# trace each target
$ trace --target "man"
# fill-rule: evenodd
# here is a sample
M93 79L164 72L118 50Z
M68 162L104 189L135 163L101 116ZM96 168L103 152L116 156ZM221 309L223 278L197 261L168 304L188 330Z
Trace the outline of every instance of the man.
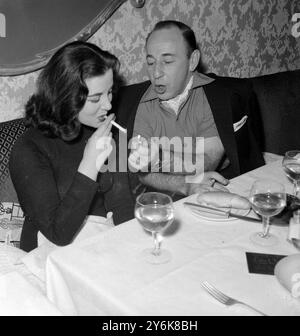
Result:
M201 164L195 167L195 175L204 176L213 183L216 176L222 184L227 183L217 175L209 178L210 174L203 175L203 171L218 170L226 177L230 178L257 167L264 163L263 158L250 128L250 101L253 97L251 89L247 83L236 80L221 78L212 78L201 74L196 71L200 58L200 53L197 47L195 36L192 30L184 24L176 21L163 21L156 24L146 41L146 57L148 73L151 83L147 82L129 86L122 89L115 105L117 117L120 123L127 126L129 137L138 135L149 140L154 137L171 139L176 137L183 140L187 138L196 139L188 153L193 159L188 161L194 164L195 160ZM165 190L187 194L195 192L194 184L190 185L184 175L184 166L190 172L191 164L186 166L182 159L179 165L182 169L181 173L174 172L176 158L183 158L182 153L186 150L182 147L182 151L173 150L171 156L170 173L150 173L139 176L142 183L156 189ZM134 166L137 150L129 157L129 162ZM161 149L163 158L168 148L162 144ZM205 146L197 146L197 139ZM159 165L164 167L166 162L162 161Z

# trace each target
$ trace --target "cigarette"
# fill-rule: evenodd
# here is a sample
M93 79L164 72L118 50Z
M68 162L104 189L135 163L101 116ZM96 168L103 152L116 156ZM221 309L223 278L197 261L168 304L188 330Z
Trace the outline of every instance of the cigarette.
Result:
M128 131L113 120L111 120L111 124L118 128L119 130L126 134L127 132ZM106 114L105 119L107 119L107 115Z
M119 130L126 134L127 132L127 130L114 121L112 120L111 119L111 124L118 128Z

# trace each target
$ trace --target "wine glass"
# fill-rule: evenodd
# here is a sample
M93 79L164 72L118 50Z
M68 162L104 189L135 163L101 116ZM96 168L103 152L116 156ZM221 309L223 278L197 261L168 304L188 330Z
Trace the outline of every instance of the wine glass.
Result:
M154 249L149 248L144 250L142 253L142 257L148 262L155 264L159 264L168 262L171 258L171 255L169 251L160 248L160 243L158 240L158 233L164 230L173 222L174 218L174 212L173 203L171 197L165 194L157 192L147 192L138 196L136 201L135 210L135 215L136 219L140 222L144 229L151 232L154 240Z
M293 182L293 195L297 197L300 191L300 150L290 150L292 151L287 151L284 156L282 163L282 165L286 174Z
M270 223L270 217L274 216L280 213L284 208L286 204L286 195L284 186L279 182L268 179L259 179L254 182L250 192L250 197L249 199L252 205L254 211L262 216L263 229L262 232L257 232L250 236L251 241L258 245L263 246L270 246L274 245L278 242L278 238L272 234L269 233Z

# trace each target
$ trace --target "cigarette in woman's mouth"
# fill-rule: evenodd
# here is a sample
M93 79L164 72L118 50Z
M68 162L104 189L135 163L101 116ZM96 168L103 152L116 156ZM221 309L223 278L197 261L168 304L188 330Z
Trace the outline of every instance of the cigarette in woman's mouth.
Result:
M111 124L118 128L120 131L126 134L127 132L128 131L113 120L111 120Z
M128 131L113 120L109 121L111 122L111 124L118 128L120 131L126 134L127 132ZM106 114L105 119L107 119L107 115Z

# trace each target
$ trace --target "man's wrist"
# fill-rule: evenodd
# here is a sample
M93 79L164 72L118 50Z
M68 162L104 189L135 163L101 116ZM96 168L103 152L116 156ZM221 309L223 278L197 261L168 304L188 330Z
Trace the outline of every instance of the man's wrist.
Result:
M186 184L185 177L183 176L178 177L180 176L177 177L180 179L180 183L179 187L178 187L176 192L182 195L187 196L189 195L189 185L187 182Z

